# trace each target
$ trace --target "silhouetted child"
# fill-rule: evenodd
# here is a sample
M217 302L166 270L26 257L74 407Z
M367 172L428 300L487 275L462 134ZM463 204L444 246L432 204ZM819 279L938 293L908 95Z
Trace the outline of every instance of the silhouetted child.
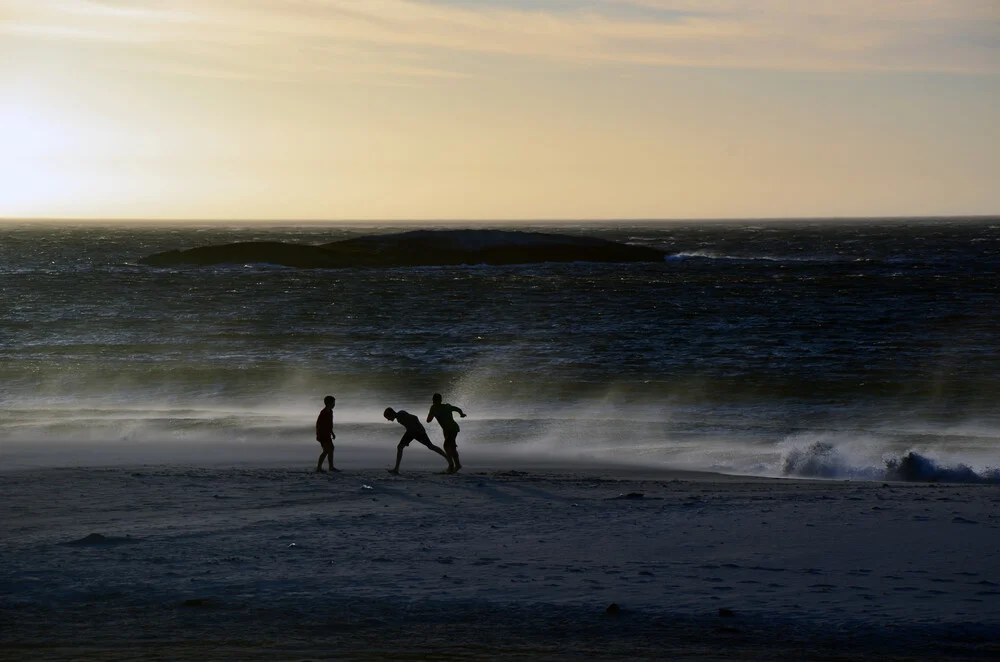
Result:
M395 465L393 469L389 470L390 474L398 475L403 449L407 447L411 441L415 440L445 458L448 462L450 473L455 471L454 465L450 457L430 441L424 428L416 416L402 410L397 412L390 407L384 410L384 416L387 420L399 422L406 430L398 445Z
M333 429L333 409L335 406L335 398L327 395L324 399L324 407L319 414L316 423L316 438L322 448L322 452L318 460L316 472L323 472L322 466L324 458L328 459L329 471L334 472L340 471L333 466L334 445L332 441L336 438Z
M436 392L432 397L432 405L426 419L429 424L436 417L443 431L444 437L444 451L456 472L462 468L457 451L457 438L460 428L453 418L453 413L456 412L463 418L467 417L465 413L458 407L442 402L442 395Z

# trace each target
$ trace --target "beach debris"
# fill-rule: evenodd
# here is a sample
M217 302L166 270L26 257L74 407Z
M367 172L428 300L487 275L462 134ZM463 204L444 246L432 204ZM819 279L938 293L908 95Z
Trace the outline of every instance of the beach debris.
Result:
M293 548L297 547L296 543L292 542L294 543L289 543L287 546L287 548Z
M735 613L731 609L725 608L719 608L718 613L718 617L729 618L735 617Z
M620 607L617 603L613 602L607 606L606 610L606 614L613 616L620 615L621 611Z
M210 598L190 598L192 599L187 599L182 602L182 607L195 607L202 608L211 606L212 602Z
M362 484L361 488L364 489L370 490L374 488L370 485L366 484Z

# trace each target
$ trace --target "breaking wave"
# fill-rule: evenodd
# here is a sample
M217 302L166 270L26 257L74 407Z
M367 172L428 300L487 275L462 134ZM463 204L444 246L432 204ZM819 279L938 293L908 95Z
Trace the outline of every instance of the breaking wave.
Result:
M886 479L913 482L986 483L1000 483L1000 469L992 468L979 472L963 464L959 464L952 466L944 466L933 460L911 451L900 458L893 458L886 461Z
M788 477L817 478L846 478L911 482L983 483L1000 484L1000 469L993 467L977 470L962 463L948 464L911 450L901 455L885 458L882 466L865 466L854 461L850 455L833 444L822 442L816 442L805 448L795 448L788 451L782 457L781 474Z

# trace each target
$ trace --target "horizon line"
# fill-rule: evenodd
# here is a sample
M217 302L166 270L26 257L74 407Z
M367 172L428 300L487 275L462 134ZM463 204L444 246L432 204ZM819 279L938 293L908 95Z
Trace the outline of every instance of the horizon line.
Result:
M1000 218L1000 212L985 214L870 215L844 216L757 216L735 217L591 217L579 218L559 217L537 218L425 218L368 219L304 218L245 218L223 217L197 218L143 217L0 217L0 224L32 222L111 223L174 223L178 224L199 223L251 223L382 224L405 223L479 224L502 223L675 223L747 221L762 222L817 221L887 221L920 220L982 220Z

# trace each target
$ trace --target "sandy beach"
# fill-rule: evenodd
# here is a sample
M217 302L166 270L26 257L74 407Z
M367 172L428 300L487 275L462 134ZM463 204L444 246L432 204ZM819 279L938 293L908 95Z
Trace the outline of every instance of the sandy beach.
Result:
M986 659L1000 654L1000 495L998 486L758 479L678 472L567 466L475 468L452 476L405 464L402 477L389 477L381 467L320 475L296 466L199 467L162 465L24 469L0 474L0 578L0 656L9 659L230 659L273 660L338 659Z
M511 661L1000 662L1000 0L0 0L0 661L120 662Z

